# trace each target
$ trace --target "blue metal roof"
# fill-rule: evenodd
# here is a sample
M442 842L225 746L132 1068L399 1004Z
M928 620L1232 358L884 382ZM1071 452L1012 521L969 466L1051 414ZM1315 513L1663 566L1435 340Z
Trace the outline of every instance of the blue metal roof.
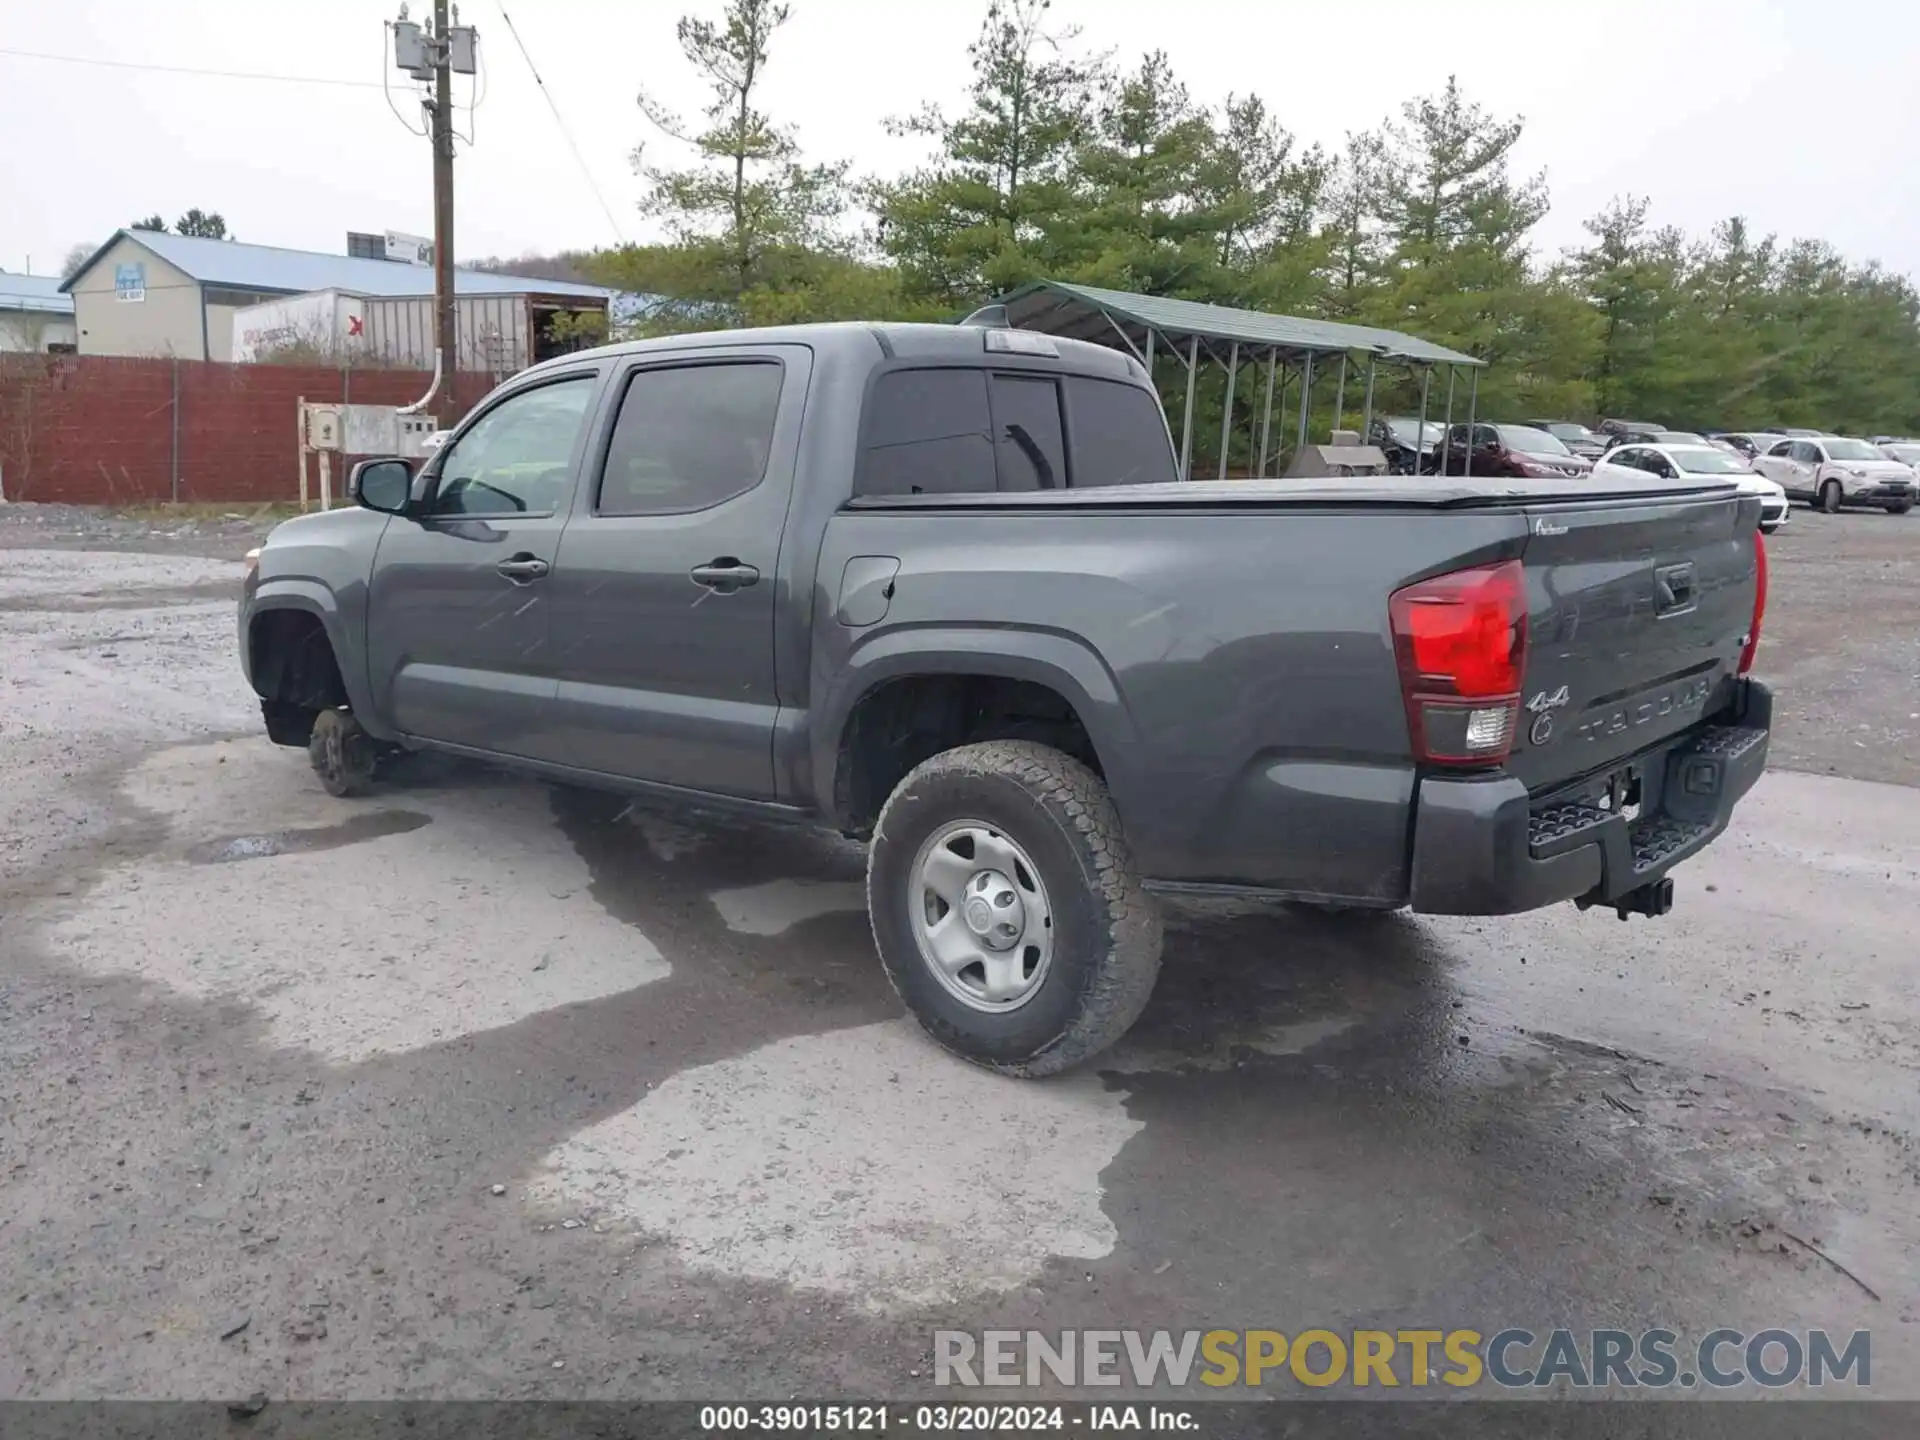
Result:
M21 275L0 271L0 310L70 315L74 313L74 303L71 297L61 292L62 286L58 277Z
M123 237L133 240L200 283L236 289L295 294L334 289L366 296L413 296L433 294L433 273L430 268L394 262L142 230L118 230L72 277L89 270L107 248ZM615 292L603 287L455 268L455 286L457 295L529 294L607 299ZM71 287L71 278L59 288Z

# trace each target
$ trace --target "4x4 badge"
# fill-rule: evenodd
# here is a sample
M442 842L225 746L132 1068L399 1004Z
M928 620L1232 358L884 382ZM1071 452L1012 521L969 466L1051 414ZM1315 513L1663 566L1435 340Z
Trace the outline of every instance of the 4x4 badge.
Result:
M1529 743L1536 746L1546 744L1553 734L1553 711L1570 703L1568 687L1563 685L1553 692L1540 691L1527 700L1525 708L1536 717L1529 731Z

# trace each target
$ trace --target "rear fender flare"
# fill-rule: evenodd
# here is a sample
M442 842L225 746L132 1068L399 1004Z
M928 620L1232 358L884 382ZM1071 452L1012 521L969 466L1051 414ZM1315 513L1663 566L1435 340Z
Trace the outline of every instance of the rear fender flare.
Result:
M838 822L837 786L841 740L854 709L864 697L888 681L919 675L976 675L1031 682L1055 691L1075 710L1092 743L1116 803L1126 815L1136 751L1135 727L1112 674L1098 654L1079 640L1052 631L974 627L911 628L876 635L851 653L833 679L810 741L815 794L821 808Z

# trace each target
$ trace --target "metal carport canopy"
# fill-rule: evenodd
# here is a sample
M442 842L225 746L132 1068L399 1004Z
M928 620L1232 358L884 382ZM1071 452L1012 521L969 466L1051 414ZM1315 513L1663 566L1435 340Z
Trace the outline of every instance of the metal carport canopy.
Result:
M1343 412L1349 356L1367 356L1363 428L1371 422L1375 363L1382 359L1424 370L1419 433L1424 436L1427 386L1434 365L1449 366L1447 412L1451 417L1454 367L1470 368L1477 397L1477 371L1485 364L1473 356L1395 331L1041 279L1021 287L998 299L1012 327L1114 346L1116 340L1151 370L1157 351L1169 352L1187 371L1186 401L1178 449L1181 475L1191 475L1195 391L1201 348L1225 367L1228 379L1222 422L1220 478L1226 478L1233 393L1244 351L1268 361L1265 403L1260 412L1255 474L1266 474L1276 365L1282 358L1299 364L1302 377L1297 445L1306 445L1315 357L1340 356L1339 410Z
M1484 363L1464 353L1395 331L1043 280L1021 287L1000 299L1014 327L1103 343L1114 327L1158 334L1167 341L1238 342L1262 351L1275 350L1294 355L1360 352L1420 364L1440 364L1478 367Z

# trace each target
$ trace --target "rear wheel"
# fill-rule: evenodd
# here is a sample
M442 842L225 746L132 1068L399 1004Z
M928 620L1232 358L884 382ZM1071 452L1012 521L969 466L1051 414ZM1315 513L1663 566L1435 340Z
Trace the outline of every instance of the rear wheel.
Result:
M1843 497L1843 489L1839 481L1829 479L1821 487L1819 493L1819 504L1824 513L1837 514L1841 509Z
M924 1029L944 1047L977 1064L1012 1075L1039 1076L1060 1072L1104 1050L1131 1028L1151 994L1159 966L1162 932L1159 913L1140 885L1106 786L1087 766L1061 752L1031 741L990 741L942 752L907 774L888 799L872 837L868 873L869 912L878 950L889 980Z
M328 793L343 798L364 792L372 782L381 749L348 710L325 709L315 717L308 748L311 764Z

